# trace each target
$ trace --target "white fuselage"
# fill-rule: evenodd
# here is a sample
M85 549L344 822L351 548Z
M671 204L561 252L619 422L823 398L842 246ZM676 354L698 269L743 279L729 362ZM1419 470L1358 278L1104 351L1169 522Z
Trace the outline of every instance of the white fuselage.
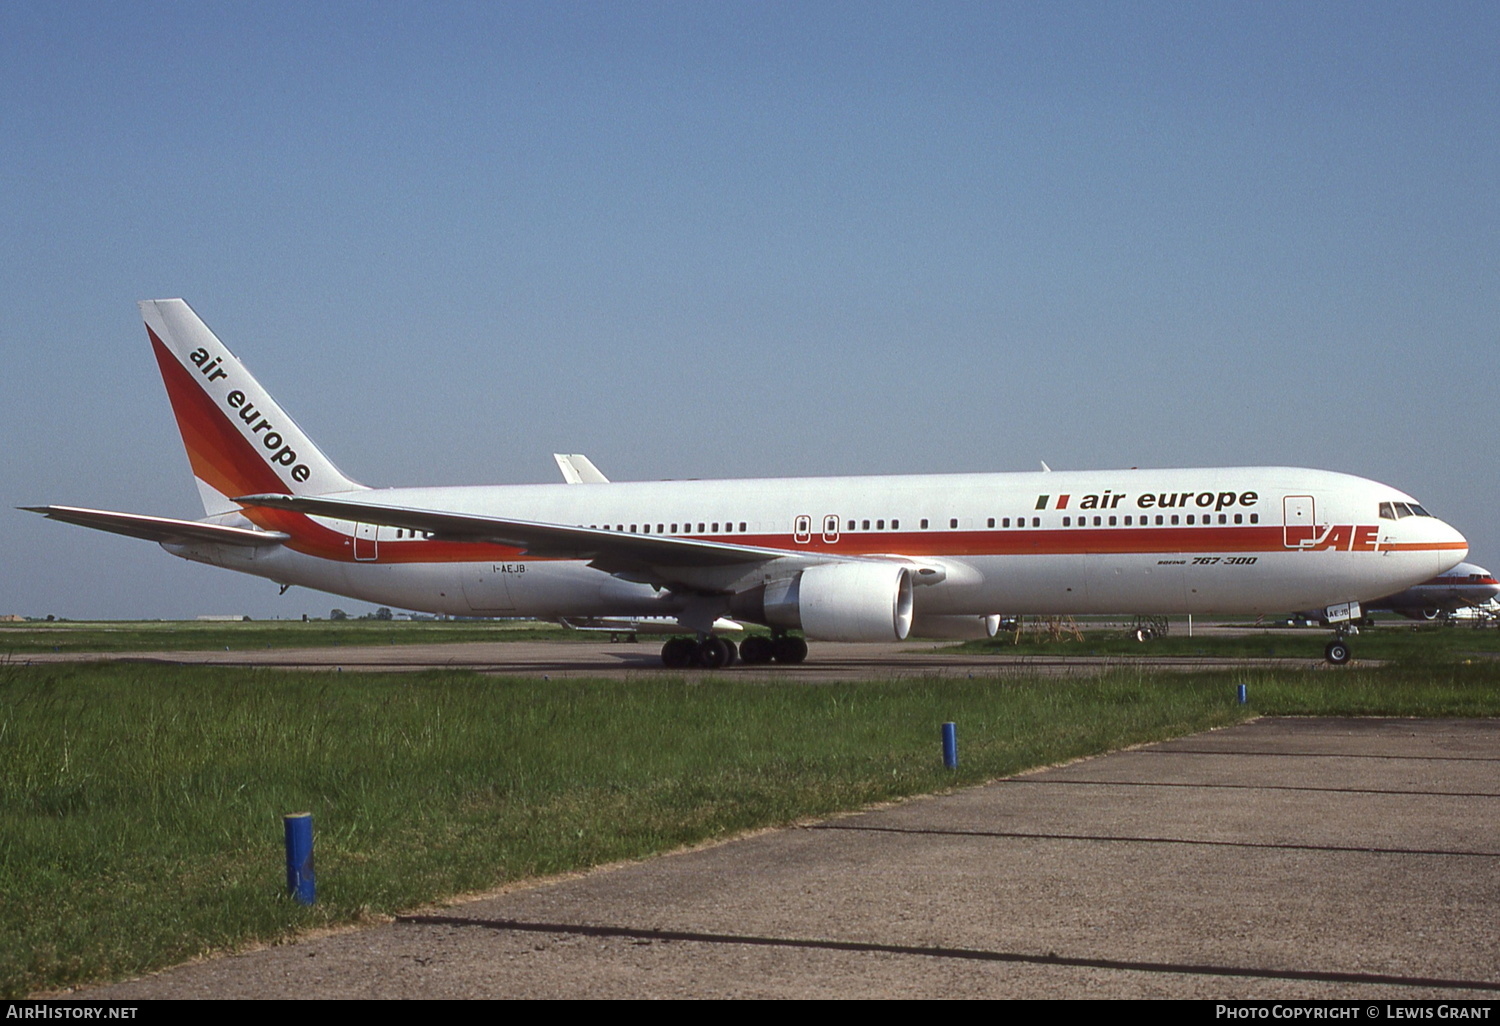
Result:
M1344 474L1295 468L1195 469L731 480L386 489L358 492L363 502L640 534L711 540L790 552L856 556L881 555L938 570L912 592L915 615L1022 613L1260 614L1385 596L1435 576L1463 559L1468 549L1460 533L1431 515L1382 519L1380 504L1412 500L1389 486ZM401 608L449 614L533 617L674 615L690 596L591 568L583 560L534 558L505 545L442 540L399 528L309 517L290 543L253 549L204 543L164 545L173 554L273 579ZM704 591L744 591L746 581L705 581Z

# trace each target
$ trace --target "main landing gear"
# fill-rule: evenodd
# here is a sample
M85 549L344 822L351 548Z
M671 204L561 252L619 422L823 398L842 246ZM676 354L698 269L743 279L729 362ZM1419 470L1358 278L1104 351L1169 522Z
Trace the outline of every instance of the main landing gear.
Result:
M758 635L750 636L737 648L733 641L710 635L700 639L678 637L668 640L663 646L661 656L664 667L674 669L697 668L718 669L732 665L737 656L746 665L764 665L773 661L788 664L800 663L805 660L808 650L805 639L788 635L777 635L770 638Z
M808 653L807 643L803 638L786 635L776 635L770 638L762 636L752 636L745 639L740 648L740 655L743 662L750 665L763 665L773 661L785 664L796 664L804 661Z

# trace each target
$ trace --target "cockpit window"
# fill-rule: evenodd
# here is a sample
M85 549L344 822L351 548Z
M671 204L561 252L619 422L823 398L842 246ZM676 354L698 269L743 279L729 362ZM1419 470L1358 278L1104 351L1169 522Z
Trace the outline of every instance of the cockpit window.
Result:
M1383 519L1396 520L1411 516L1431 517L1432 515L1417 503L1393 502L1384 502L1379 504L1379 517Z

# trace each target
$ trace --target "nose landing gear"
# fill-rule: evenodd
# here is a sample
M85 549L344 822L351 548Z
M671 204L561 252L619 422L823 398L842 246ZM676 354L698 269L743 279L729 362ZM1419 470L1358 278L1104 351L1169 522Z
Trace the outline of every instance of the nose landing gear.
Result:
M1329 664L1338 666L1348 663L1352 656L1352 649L1347 639L1350 635L1358 633L1358 628L1351 620L1334 625L1335 638L1327 643L1324 653L1325 659Z
M1350 660L1352 653L1349 645L1341 636L1327 643L1325 647L1325 660L1332 665L1344 665Z

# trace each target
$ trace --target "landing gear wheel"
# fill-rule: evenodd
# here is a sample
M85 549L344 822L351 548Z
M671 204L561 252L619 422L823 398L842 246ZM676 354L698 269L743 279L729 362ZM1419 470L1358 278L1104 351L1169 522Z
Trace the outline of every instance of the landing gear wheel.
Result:
M695 660L698 646L693 640L680 637L668 640L663 646L661 656L664 667L672 669L683 669L692 665Z
M1327 644L1325 648L1325 660L1332 665L1344 665L1350 660L1352 653L1348 644L1341 639L1335 639Z
M798 664L804 661L808 653L806 641L800 637L783 636L772 639L772 655L777 663Z
M760 635L753 635L748 637L741 643L739 655L741 661L747 665L761 665L771 662L774 657L772 643L770 639Z
M698 644L696 651L698 665L708 669L718 669L729 665L733 660L735 653L733 644L724 639L716 637L709 637Z

